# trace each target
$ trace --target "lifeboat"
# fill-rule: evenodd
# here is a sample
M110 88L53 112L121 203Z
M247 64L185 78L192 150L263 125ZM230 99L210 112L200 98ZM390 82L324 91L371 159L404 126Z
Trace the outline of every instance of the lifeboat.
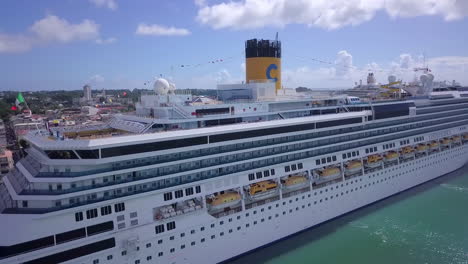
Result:
M410 158L412 158L414 154L414 150L412 146L405 146L407 147L403 147L400 152L402 157L405 159Z
M391 151L387 152L384 156L384 161L387 163L393 162L398 160L399 155L398 154L396 151Z
M208 205L209 205L211 210L215 210L234 206L240 203L241 199L241 195L237 192L233 191L229 191L224 193L215 195L211 199L207 200Z
M334 180L340 178L341 178L341 170L337 167L332 166L317 170L316 173L318 177L314 177L317 179L316 182L318 184L328 181Z
M452 141L448 138L444 138L440 140L440 146L443 147L449 147L451 142Z
M378 167L382 165L382 158L381 156L377 154L373 154L373 155L368 156L366 161L365 166L369 168L374 168Z
M298 188L304 186L308 184L308 180L306 176L303 174L295 174L297 175L292 175L284 179L282 179L282 183L285 189L293 189Z
M361 161L357 160L347 162L344 166L345 170L345 175L353 175L353 174L361 172L362 168L362 164Z
M468 133L464 133L466 134L463 134L463 140L464 142L468 142Z
M425 153L428 148L428 145L424 144L420 143L422 144L418 144L416 148L416 153L421 154Z
M431 151L439 151L439 143L436 141L432 141L429 145L428 143L430 150Z
M252 200L258 200L267 198L274 195L276 193L278 185L275 181L271 180L266 180L268 181L263 181L255 183L249 185L249 189L248 191L249 195Z
M454 136L450 139L454 142L459 142L461 139L461 137L457 135L455 136Z

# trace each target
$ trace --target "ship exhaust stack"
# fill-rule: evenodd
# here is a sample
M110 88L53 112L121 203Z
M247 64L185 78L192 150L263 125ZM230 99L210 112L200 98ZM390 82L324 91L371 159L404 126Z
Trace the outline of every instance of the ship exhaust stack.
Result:
M264 40L250 39L245 42L246 68L246 83L255 82L262 82L271 81L275 82L275 89L277 94L279 89L281 89L281 42L277 40Z

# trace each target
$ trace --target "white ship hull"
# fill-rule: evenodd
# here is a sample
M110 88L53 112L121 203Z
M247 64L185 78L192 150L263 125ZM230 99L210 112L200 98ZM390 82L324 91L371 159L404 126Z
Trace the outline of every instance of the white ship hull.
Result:
M343 167L346 162L345 153L354 152L357 159L363 159L366 148L372 147L379 155L383 155L383 145L390 143L383 140L371 144L367 141L355 147L319 155L296 156L288 161L281 161L248 169L190 181L151 191L138 193L70 208L38 214L2 214L2 220L8 223L18 223L9 228L3 228L2 244L7 245L18 244L15 240L26 241L52 235L54 245L0 259L0 263L22 263L61 253L107 239L115 240L115 245L91 254L77 256L66 263L110 263L114 264L141 263L201 264L222 262L309 228L456 170L468 162L468 144L452 146L427 155L412 155L412 159L403 159L393 166L385 167L383 161L364 165L363 175L345 179L343 172L314 181L328 184L319 186L313 185L314 180L306 182L310 187L286 194L281 187L252 197L247 196L246 188L261 177L277 181L296 171L302 170L312 172L327 166ZM205 198L218 192L237 188L244 198L237 207L221 213L210 213L206 208ZM394 137L393 141L407 140L417 145L416 137L423 137L426 144L444 137L466 133L468 126L458 124L451 127L408 136ZM164 219L155 219L155 209L196 198L202 203L201 209ZM86 230L85 235L75 240L57 243L58 234L78 228ZM106 222L113 223L112 229L90 234L91 227ZM117 203L125 203L126 209L105 214L103 208L110 206L116 208ZM155 177L167 181L186 172ZM84 212L85 219L75 222L76 212ZM15 194L14 188L6 178L5 185ZM88 217L87 212L94 209L98 216ZM332 142L322 146L328 150L336 144ZM18 168L32 178L20 162ZM118 183L127 189L132 182ZM260 164L262 156L251 160ZM37 195L40 203L45 196ZM150 181L155 179L147 178L140 181ZM241 160L226 165L245 162ZM218 172L220 164L213 168ZM312 151L319 148L311 147ZM252 203L252 199L259 202Z
M283 206L280 200L218 219L204 215L188 219L186 228L164 236L154 238L154 224L120 232L116 236L121 246L128 237L138 236L141 245L150 242L156 244L157 239L163 239L164 243L157 251L163 251L169 256L157 257L152 257L162 263L186 264L203 263L218 263L253 250L329 220L403 191L451 172L458 169L468 162L468 145L465 144L450 151L443 152L439 155L430 155L416 160L403 163L390 169L384 169L367 173L363 176L347 180L348 186L341 187L343 182L336 183L327 187L329 191L321 194L314 190L284 199L287 203ZM120 256L123 247L102 255L100 259L107 254L112 254L117 257L112 261L102 263L134 263L134 259L141 259L148 255L154 255L155 249L140 247L140 251L125 257ZM185 238L176 237L174 241L170 241L169 236L185 232ZM174 255L169 253L170 248L176 248ZM201 225L209 230L199 232ZM190 246L190 241L196 241L195 246ZM195 234L190 234L191 229L197 230ZM211 223L215 223L215 228L209 228ZM186 245L185 249L179 249L182 244ZM226 220L233 218L232 223ZM214 239L210 239L212 235L216 235ZM206 242L200 242L204 237ZM332 195L336 198L329 199ZM244 216L249 212L249 217ZM90 258L87 263L92 263ZM225 222L221 226L220 221ZM264 212L260 213L263 207ZM274 206L279 203L279 207ZM241 217L238 221L237 216ZM254 225L255 220L258 224ZM240 225L241 229L237 230Z

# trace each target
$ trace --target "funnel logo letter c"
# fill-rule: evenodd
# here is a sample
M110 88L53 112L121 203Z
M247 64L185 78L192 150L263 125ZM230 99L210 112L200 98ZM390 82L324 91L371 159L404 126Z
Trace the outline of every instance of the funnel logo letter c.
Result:
M277 70L278 68L276 64L271 64L267 67L266 71L266 75L267 79L272 80L275 82L277 82L278 79L275 77L274 79L271 75L271 71L273 70Z

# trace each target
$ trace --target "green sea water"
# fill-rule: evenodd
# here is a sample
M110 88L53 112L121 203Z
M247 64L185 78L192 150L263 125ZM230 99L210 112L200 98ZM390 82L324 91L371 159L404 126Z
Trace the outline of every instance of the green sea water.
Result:
M361 264L366 263L392 264L399 263L417 264L422 263L458 263L468 263L468 165L464 168L415 188L349 214L266 247L234 260L232 264L259 263L277 264L314 263L320 264L333 263Z

